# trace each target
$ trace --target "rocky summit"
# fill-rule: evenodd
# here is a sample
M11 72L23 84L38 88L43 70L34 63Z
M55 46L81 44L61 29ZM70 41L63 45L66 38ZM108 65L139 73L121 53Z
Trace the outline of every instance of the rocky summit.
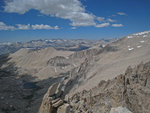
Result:
M41 48L34 48L24 47L12 53L0 55L0 113L149 113L150 109L150 36L150 30L138 33L132 34L112 42L102 43L98 41L89 41L77 40L73 42L69 39L70 46L65 45L68 40L56 40L57 47L49 46L42 48L42 43L46 43L40 40L38 43ZM45 42L55 45L53 39ZM78 44L77 48L81 48L78 50L72 50L76 44ZM89 48L84 49L78 45L85 45ZM37 41L31 41L33 45L37 45Z

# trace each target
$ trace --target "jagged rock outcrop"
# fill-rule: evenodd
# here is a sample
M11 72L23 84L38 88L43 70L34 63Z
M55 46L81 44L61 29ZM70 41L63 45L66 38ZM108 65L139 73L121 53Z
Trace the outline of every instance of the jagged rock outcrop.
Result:
M83 58L92 57L96 55L97 55L102 52L102 48L100 47L98 48L92 48L90 49L77 52L73 53L75 54L70 55L70 58L74 59L77 58Z
M71 108L72 113L80 112L81 113L89 112L94 113L111 113L109 112L113 113L114 109L113 108L118 108L116 107L122 106L130 110L127 112L140 113L149 113L150 109L150 89L149 85L150 71L150 62L145 64L142 63L136 67L134 68L132 68L129 66L124 75L120 75L115 78L112 80L105 81L101 81L98 86L88 91L85 90L72 96L73 97L69 98L69 103L72 107ZM124 111L123 108L121 112L123 112ZM120 113L117 109L114 110L116 110Z
M60 106L57 111L57 113L70 113L70 105L69 104L65 104L61 106Z
M66 58L62 56L57 56L55 57L50 59L47 64L49 64L53 66L57 66L62 67L70 65L70 64L67 58Z
M62 84L60 83L55 83L51 86L50 87L47 92L43 98L43 100L41 106L39 110L39 113L70 113L68 112L70 108L69 105L70 104L66 104L63 99L63 97Z

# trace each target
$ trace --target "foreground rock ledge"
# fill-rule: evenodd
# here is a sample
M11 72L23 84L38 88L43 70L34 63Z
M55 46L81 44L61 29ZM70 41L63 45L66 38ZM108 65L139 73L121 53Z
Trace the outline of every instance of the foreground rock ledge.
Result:
M60 89L60 83L56 88L56 84L52 85L44 96L42 104L40 108L39 113L149 113L150 109L150 62L149 62L145 64L142 63L138 65L138 66L134 68L128 67L124 75L122 74L118 76L112 80L105 81L101 81L98 85L98 86L88 91L85 90L81 92L75 94L70 98L69 98L67 102L63 100L61 96L62 94L58 96L55 96L62 90L56 91L56 90L56 89ZM55 92L52 93L51 91L55 91ZM52 94L54 95L49 95Z
M50 87L47 92L44 96L39 112L40 113L70 113L70 105L66 103L65 104L63 98L62 100L63 96L62 98L63 94L63 91L61 89L62 85L60 83L56 83L51 86Z

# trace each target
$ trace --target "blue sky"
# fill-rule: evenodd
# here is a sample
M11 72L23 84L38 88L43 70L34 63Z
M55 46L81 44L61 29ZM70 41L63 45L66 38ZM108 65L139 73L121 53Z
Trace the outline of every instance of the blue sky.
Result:
M102 38L116 38L126 36L126 35L147 30L150 30L150 0L0 0L0 42L13 41L13 42L20 41L26 41L38 39L64 38L65 39L78 39L80 38L92 40L98 40Z

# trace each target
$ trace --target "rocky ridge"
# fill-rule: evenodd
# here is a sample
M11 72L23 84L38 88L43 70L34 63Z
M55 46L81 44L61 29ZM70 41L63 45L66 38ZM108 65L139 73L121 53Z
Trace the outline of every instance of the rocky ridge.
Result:
M149 113L150 109L149 103L150 101L150 62L149 62L145 64L142 63L137 66L134 68L128 67L125 73L118 76L112 80L105 81L101 81L98 85L98 86L87 91L87 90L82 91L75 94L71 97L67 99L64 98L63 92L65 92L66 91L62 91L62 95L57 95L59 94L55 91L59 88L54 86L57 85L55 84L49 88L43 99L43 100L39 113L60 113L58 109L64 109L65 112L61 112L64 113L133 113ZM67 112L66 109L70 109L70 112ZM57 102L56 106L53 106L56 104L52 102ZM52 91L53 87L56 90ZM51 95L51 93L56 95L55 96ZM59 87L58 82L57 84ZM55 109L55 111L52 110ZM49 108L48 110L46 109Z

